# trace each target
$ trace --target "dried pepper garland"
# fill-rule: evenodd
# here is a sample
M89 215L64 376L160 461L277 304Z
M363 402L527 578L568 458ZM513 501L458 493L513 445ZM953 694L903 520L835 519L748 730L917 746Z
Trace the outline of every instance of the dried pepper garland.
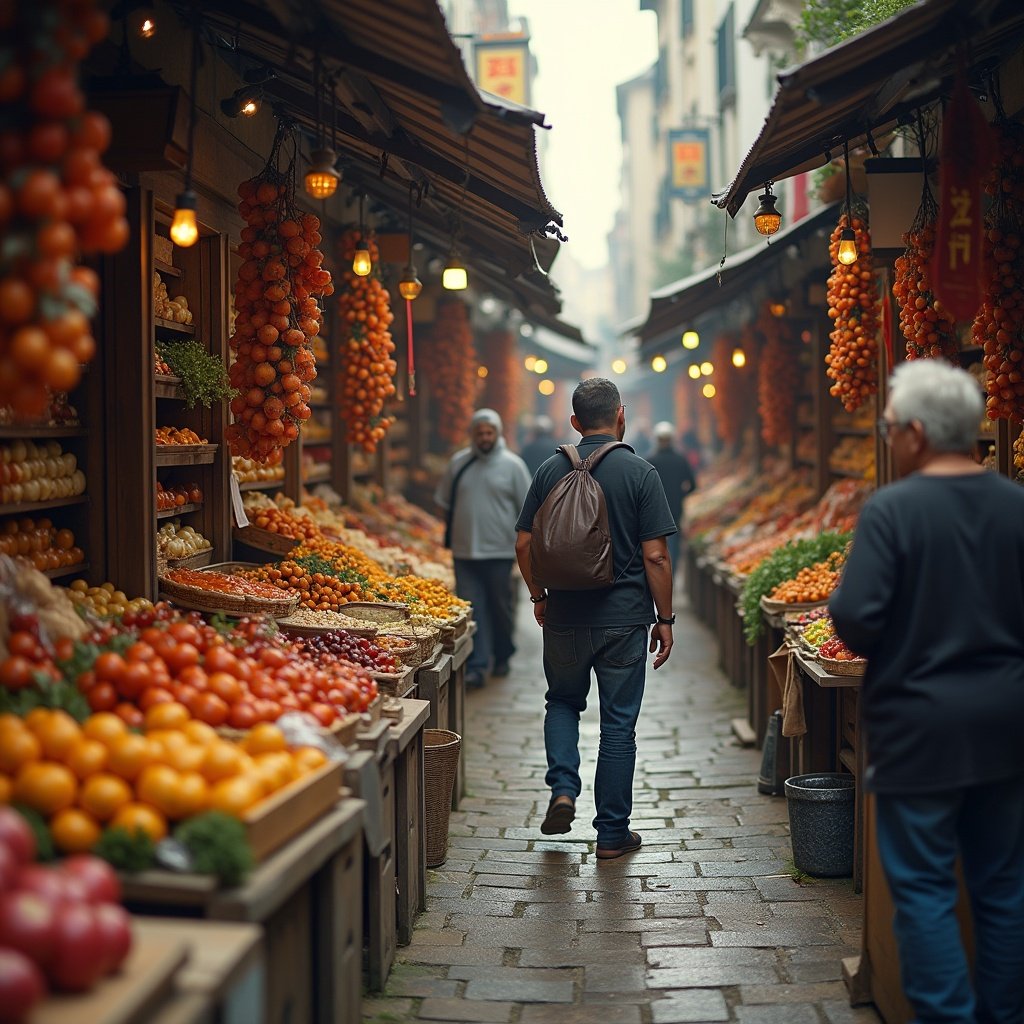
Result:
M236 355L229 369L230 385L240 393L229 404L235 421L224 432L233 454L271 465L280 461L284 447L298 437L300 424L310 417L310 382L317 376L311 340L319 333L323 317L316 297L334 293L330 272L322 268L320 221L315 215L297 210L294 194L294 156L283 173L275 165L287 132L279 129L268 163L259 175L238 185L239 212L248 225L242 230L239 254L243 259L234 290L237 315L230 344Z
M395 346L389 328L394 318L390 306L390 296L380 277L378 248L372 233L366 238L366 247L370 254L373 268L368 276L357 276L351 269L356 246L362 239L361 231L353 228L346 231L340 241L340 258L346 269L343 275L344 286L339 295L338 304L342 330L341 348L343 369L341 408L349 442L358 445L367 453L374 452L395 419L383 414L384 404L396 391L394 381L397 365L394 358Z
M844 212L831 235L829 249L833 269L828 281L828 317L833 320L830 350L826 358L827 376L835 382L830 388L830 394L840 399L847 412L855 412L878 389L878 293L872 267L870 237L865 219ZM852 265L844 265L838 261L839 236L848 225L855 233L858 257Z
M986 250L988 274L984 301L972 325L972 340L983 348L987 390L986 415L991 419L1024 417L1024 265L1024 254L1022 224L1024 220L1024 128L1002 119L995 125L999 156L985 184L986 192L995 198L987 217Z
M474 408L477 378L472 332L466 304L460 300L450 300L440 305L431 336L429 347L428 377L431 396L437 412L436 427L439 439L452 446L464 444Z

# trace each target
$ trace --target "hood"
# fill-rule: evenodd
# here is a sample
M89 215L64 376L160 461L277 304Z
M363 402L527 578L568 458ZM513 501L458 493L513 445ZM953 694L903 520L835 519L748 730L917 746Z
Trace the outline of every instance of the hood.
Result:
M472 416L469 427L470 441L470 448L476 457L485 459L506 448L506 443L503 434L503 425L501 417L494 409L483 408L476 411ZM473 439L473 432L476 425L482 422L488 423L496 428L498 437L494 447L490 452L485 453L478 448Z

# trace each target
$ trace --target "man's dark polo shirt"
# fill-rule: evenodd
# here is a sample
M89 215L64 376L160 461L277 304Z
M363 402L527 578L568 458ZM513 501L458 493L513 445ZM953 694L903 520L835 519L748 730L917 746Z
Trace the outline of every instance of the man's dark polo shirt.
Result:
M655 621L653 601L648 585L640 545L642 541L670 535L677 531L661 481L655 469L629 449L621 448L609 452L597 466L593 476L603 489L612 537L613 563L617 582L606 588L582 591L550 591L545 612L545 623L560 626L608 626L650 624ZM516 526L517 530L531 532L534 516L553 485L571 470L569 458L557 452L537 469ZM577 447L583 460L602 444L617 440L612 434L595 434L580 440Z

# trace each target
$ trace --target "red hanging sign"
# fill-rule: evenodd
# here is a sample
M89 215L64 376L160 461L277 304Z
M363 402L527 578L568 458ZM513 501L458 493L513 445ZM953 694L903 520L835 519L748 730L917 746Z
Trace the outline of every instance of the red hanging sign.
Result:
M982 177L988 172L993 152L990 128L979 105L969 91L962 61L955 80L951 99L943 118L940 157L939 213L936 225L936 239L932 262L933 290L939 302L959 321L973 320L984 298L984 219Z

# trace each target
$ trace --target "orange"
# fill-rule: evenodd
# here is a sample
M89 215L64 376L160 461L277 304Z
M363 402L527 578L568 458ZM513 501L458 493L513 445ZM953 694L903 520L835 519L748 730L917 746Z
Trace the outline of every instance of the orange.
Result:
M293 761L300 775L316 770L326 763L327 757L319 748L307 746L296 749L292 755Z
M215 729L204 722L194 719L186 723L183 728L185 735L194 743L206 745L211 743L219 739Z
M176 817L176 791L180 778L178 772L164 764L151 764L143 769L136 781L136 794L139 799L153 806L167 817Z
M49 722L53 710L41 706L32 709L24 718L24 725L38 735L39 730L44 724Z
M55 709L50 714L48 718L38 720L38 725L30 726L39 738L45 756L54 760L64 760L74 745L81 737L81 730L76 720L64 711Z
M14 797L16 801L28 805L45 816L49 816L72 805L77 793L77 781L72 771L64 765L42 761L26 764L19 770L14 787Z
M247 752L253 755L286 750L287 744L282 730L274 724L266 722L261 722L254 726L245 738L242 745Z
M27 727L24 720L13 713L8 712L0 714L0 736L6 735L11 731L17 732L26 731Z
M169 764L172 751L190 744L187 738L182 732L175 729L158 729L147 733L146 738L154 751L158 752L157 760L161 763ZM153 705L157 707L162 705Z
M50 822L50 831L55 844L60 851L66 853L82 853L90 851L99 839L101 834L101 827L95 819L85 812L76 808L67 808L57 813Z
M101 772L92 776L83 783L79 798L79 804L84 810L97 819L104 822L113 818L120 809L132 801L133 793L131 787L119 776L106 772Z
M126 805L120 809L110 822L110 827L120 827L133 834L140 830L148 834L154 842L158 842L167 835L167 823L165 817L156 809L146 804L134 802Z
M127 734L128 727L124 720L112 712L99 712L89 716L83 725L82 731L86 737L97 740L109 746L117 739Z
M180 774L175 796L175 818L187 818L207 810L209 795L209 788L207 782L199 772L193 771L188 771Z
M72 747L65 758L65 762L75 774L80 781L103 770L108 760L108 751L105 745L97 740L82 737Z
M200 771L206 751L206 747L186 741L182 743L168 744L165 748L165 755L162 761L179 772L196 772Z
M296 770L290 754L285 751L278 751L258 755L255 759L256 763L255 775L262 783L266 794L272 793L286 785L296 777Z
M243 765L243 752L230 742L221 739L207 746L200 771L209 782L215 782L239 774Z
M111 744L108 767L111 771L130 781L135 779L143 769L154 761L158 748L143 736L132 733L128 733Z
M184 705L174 701L152 704L146 711L144 717L145 730L166 729L179 729L192 719L189 712Z
M40 759L42 751L41 743L35 735L26 729L18 731L12 729L0 734L0 771L16 774L23 765Z
M209 795L209 809L222 811L240 818L247 810L262 799L263 790L259 781L254 776L238 776L233 778L223 779L212 786Z

